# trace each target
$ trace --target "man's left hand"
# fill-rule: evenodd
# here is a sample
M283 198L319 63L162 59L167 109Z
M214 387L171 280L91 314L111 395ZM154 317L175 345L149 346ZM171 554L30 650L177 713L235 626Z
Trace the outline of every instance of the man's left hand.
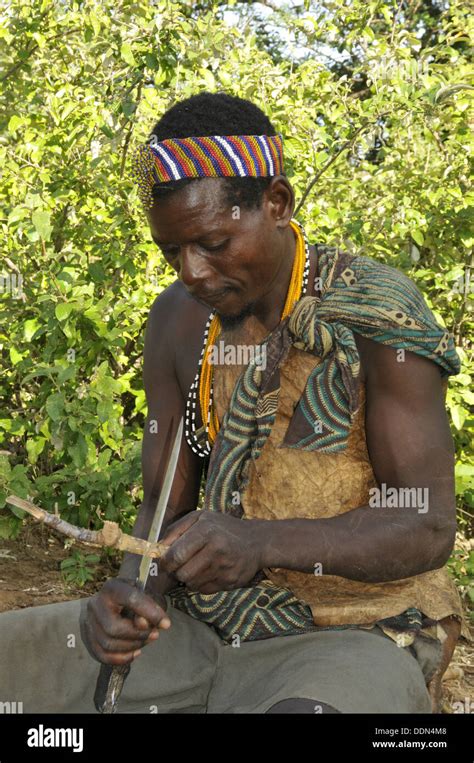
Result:
M160 542L171 547L160 559L160 570L171 573L191 590L206 594L237 588L246 585L262 567L262 546L261 533L257 531L257 524L261 528L261 522L245 520L209 511L197 510L188 514L168 527Z

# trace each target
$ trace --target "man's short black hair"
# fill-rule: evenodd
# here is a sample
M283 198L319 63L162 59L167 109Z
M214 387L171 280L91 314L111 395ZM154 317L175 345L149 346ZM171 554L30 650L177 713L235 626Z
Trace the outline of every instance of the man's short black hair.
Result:
M171 138L200 137L218 135L275 135L276 131L267 116L254 104L250 101L221 92L215 93L202 92L177 103L168 110L156 124L151 133L160 141ZM263 193L272 180L268 177L258 178L249 177L239 178L224 178L225 200L230 206L241 206L249 209L260 207ZM154 199L159 199L172 191L181 189L187 184L199 181L200 178L185 178L177 181L155 184L152 191Z

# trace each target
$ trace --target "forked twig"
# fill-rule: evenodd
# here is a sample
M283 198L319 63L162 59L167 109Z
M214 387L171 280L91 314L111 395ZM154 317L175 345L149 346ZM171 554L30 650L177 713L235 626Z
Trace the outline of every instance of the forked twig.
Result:
M11 495L5 500L10 504L27 512L39 521L69 537L87 545L98 547L108 547L152 558L158 558L164 554L169 547L162 543L151 543L145 540L133 537L121 531L117 523L105 520L102 530L94 531L78 527L67 522L56 515L51 514L32 503L16 496Z

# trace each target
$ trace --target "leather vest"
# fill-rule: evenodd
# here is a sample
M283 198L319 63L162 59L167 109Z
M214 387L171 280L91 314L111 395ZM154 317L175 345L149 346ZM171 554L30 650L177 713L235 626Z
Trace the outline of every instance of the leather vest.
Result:
M365 432L365 385L361 383L359 408L354 418L346 450L335 454L319 453L279 447L311 370L320 362L319 358L292 347L288 359L280 370L281 389L275 423L258 459L251 464L250 481L241 498L245 519L327 518L339 515L369 503L369 490L377 485L368 453ZM268 568L264 570L268 579L291 590L299 599L309 605L316 625L327 626L355 623L371 624L381 619L398 615L410 607L416 607L435 622L453 614L461 619L463 636L470 637L465 623L459 594L448 570L444 567L399 580L377 583L356 581L333 575L313 574L280 568ZM220 422L227 409L234 386L243 366L217 364L214 368L214 403Z

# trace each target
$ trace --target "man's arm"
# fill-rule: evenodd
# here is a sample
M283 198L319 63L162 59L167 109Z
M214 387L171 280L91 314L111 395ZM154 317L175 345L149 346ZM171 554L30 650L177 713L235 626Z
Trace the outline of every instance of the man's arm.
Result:
M133 532L136 537L146 537L154 515L157 498L160 492L169 455L169 443L184 412L184 400L175 374L174 335L177 320L182 317L179 294L174 285L160 295L151 309L146 331L144 377L148 406L142 450L144 498ZM128 664L141 653L141 649L159 636L160 630L171 627L170 619L166 614L166 602L163 595L175 580L160 571L158 576L150 576L146 592L141 592L134 585L141 559L138 555L126 554L118 576L107 581L99 592L85 601L81 609L80 626L82 639L92 657L105 664L116 665ZM201 465L188 446L183 441L165 519L165 524L196 507Z
M144 497L132 533L134 537L146 538L154 516L157 501L159 497L170 452L169 443L174 437L180 419L185 413L185 404L176 375L175 360L174 323L177 319L177 302L179 307L179 290L173 285L163 292L152 306L147 324L145 339L143 377L148 409L142 441L142 473ZM202 460L193 453L183 438L174 480L162 528L161 535L169 524L190 511L196 509L199 493ZM147 587L149 593L165 593L177 581L161 570L158 577L150 575ZM135 578L138 573L141 557L126 553L119 572L120 577Z
M377 482L387 488L420 488L428 493L428 505L397 508L361 506L330 518L317 519L261 520L244 521L214 512L197 512L180 520L168 529L165 541L173 544L162 560L163 567L192 589L207 594L246 585L258 569L277 567L312 573L319 564L321 572L364 582L381 582L406 578L444 566L453 547L456 525L454 479L454 450L445 408L444 395L439 371L434 362L406 351L404 362L397 362L397 351L388 346L358 337L358 344L366 373L366 435L369 454Z
M428 506L390 508L363 506L332 518L313 520L296 519L270 522L263 545L263 559L265 567L283 567L312 572L316 563L321 563L323 574L333 574L360 581L379 582L404 578L443 566L449 557L454 543L456 524L454 480L454 449L445 408L444 396L439 370L433 362L413 353L405 352L405 361L398 362L396 349L365 339L366 395L366 436L369 455L378 485L385 483L387 488L427 488Z

